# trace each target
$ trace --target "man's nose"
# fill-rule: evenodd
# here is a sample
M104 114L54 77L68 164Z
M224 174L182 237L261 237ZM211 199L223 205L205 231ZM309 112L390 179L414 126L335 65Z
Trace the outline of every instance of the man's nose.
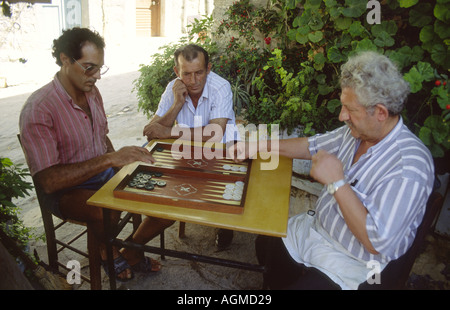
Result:
M342 106L339 114L339 121L343 122L349 120L349 116L345 108L343 107Z
M96 71L93 75L93 77L99 80L100 78L101 80L101 74L99 69L98 71Z

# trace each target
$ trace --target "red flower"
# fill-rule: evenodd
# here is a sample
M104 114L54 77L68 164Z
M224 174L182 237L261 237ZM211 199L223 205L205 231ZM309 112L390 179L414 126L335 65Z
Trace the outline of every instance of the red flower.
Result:
M268 46L271 42L271 37L268 37L264 39L265 42Z
M450 110L450 104L447 104L446 107L447 110Z
M440 80L436 80L435 83L436 86L440 86L441 85L441 81Z

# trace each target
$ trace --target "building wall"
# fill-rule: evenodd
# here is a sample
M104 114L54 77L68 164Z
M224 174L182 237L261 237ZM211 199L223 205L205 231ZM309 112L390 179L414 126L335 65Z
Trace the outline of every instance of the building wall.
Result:
M114 59L126 56L128 52L132 52L141 47L147 49L142 53L149 53L153 51L147 47L152 43L136 36L136 0L52 0L51 4L33 4L19 3L11 4L12 18L0 15L0 87L5 86L1 83L6 78L6 83L11 86L19 84L32 82L49 72L53 75L57 68L51 54L52 41L59 36L63 29L75 26L88 27L97 31L105 38L108 51L106 56ZM176 38L186 33L186 25L195 18L213 14L220 20L223 13L235 0L156 0L161 2L161 38ZM265 2L268 0L253 0L257 2Z

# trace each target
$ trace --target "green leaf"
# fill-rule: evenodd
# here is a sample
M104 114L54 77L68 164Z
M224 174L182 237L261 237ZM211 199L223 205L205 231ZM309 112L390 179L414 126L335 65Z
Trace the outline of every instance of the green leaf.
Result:
M336 27L340 30L344 30L348 29L351 25L353 21L351 18L344 17L340 17L336 19L335 22Z
M358 42L357 43L355 49L356 52L363 51L377 51L377 46L369 39L364 39Z
M340 106L341 104L340 100L336 99L333 99L327 102L327 108L330 113L334 113Z
M366 11L367 2L359 0L346 0L344 4L348 7L341 8L341 10L342 14L346 17L355 18L362 16Z
M444 22L448 22L450 19L450 11L448 8L448 4L439 4L439 3L435 5L434 10L434 16L439 20Z
M356 21L352 23L348 30L350 34L352 37L361 36L366 30L362 25L360 21Z
M432 143L432 133L430 128L425 127L421 127L419 131L419 135L418 135L420 139L425 145L430 146Z
M435 44L432 49L431 56L432 60L438 64L448 68L448 66L450 62L449 49L444 46L440 44Z
M423 27L419 34L419 36L420 40L424 43L430 42L432 41L434 36L435 36L433 26L431 25L430 25Z
M325 84L318 84L318 91L320 95L326 95L330 93L334 90L334 88Z
M319 9L320 6L322 2L322 0L306 0L305 5L304 3L304 8L307 9L311 9L315 10Z
M296 37L296 41L301 44L306 44L308 41L308 36L306 35L302 35L301 33L297 32Z
M400 7L407 8L408 8L412 6L413 6L419 2L419 0L398 0L398 1L400 5Z
M416 67L412 67L409 72L404 75L404 79L410 84L410 87L411 93L416 93L422 89L422 82L423 80L421 75L418 71Z
M445 39L450 37L450 28L448 24L440 21L438 19L434 24L434 30L438 35L441 39Z
M319 30L323 28L324 24L320 15L314 12L312 12L311 18L308 24L312 30Z
M318 54L314 55L314 62L318 64L322 64L326 62L326 59L323 53L316 53Z
M382 32L378 34L374 41L375 44L380 47L385 47L385 46L389 47L394 45L395 41L394 40L387 32L383 31Z
M433 19L432 19L431 15L432 9L431 4L427 3L420 3L410 11L409 16L409 23L413 26L421 28L431 23Z
M340 51L337 47L333 46L328 50L327 55L328 59L333 63L340 63L345 61L346 59L346 58Z
M317 43L323 39L323 33L320 31L316 31L308 34L308 38L311 42L316 43Z
M336 0L324 0L325 5L327 8L331 8L336 7L338 3L337 2Z
M393 21L384 21L380 24L376 24L371 27L371 31L374 36L378 36L379 35L383 32L385 32L392 36L396 34L398 29L398 28L395 22Z

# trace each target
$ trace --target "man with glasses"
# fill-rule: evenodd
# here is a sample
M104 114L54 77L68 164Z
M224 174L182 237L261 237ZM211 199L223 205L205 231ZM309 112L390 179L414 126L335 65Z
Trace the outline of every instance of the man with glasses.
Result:
M136 161L151 163L155 161L146 148L134 146L128 146L116 151L108 137L108 125L101 94L95 84L108 69L104 64L104 39L90 29L74 28L66 31L53 42L53 55L60 68L52 81L32 94L23 107L19 122L22 145L41 205L62 219L69 219L92 223L98 240L103 241L102 232L103 222L101 209L86 205L86 201L104 184L114 175L114 169ZM117 280L126 280L132 277L132 269L116 248L114 251ZM104 246L101 252L103 260L107 260ZM120 214L116 212L112 221L117 222Z

